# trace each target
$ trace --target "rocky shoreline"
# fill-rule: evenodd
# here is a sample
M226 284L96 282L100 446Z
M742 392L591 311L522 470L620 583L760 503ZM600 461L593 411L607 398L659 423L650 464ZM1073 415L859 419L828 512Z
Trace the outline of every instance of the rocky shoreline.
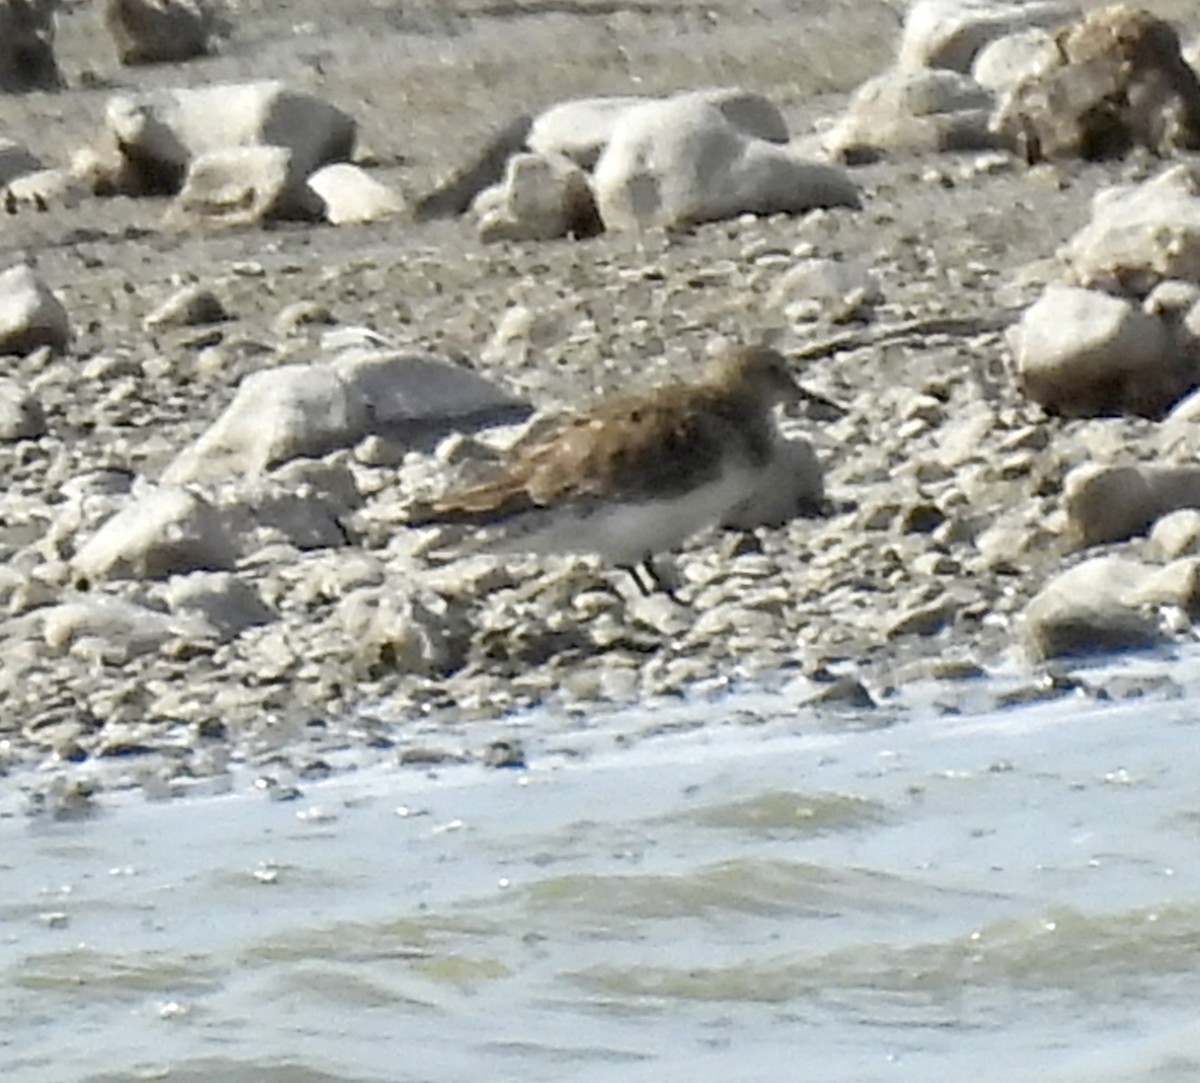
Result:
M115 782L158 787L218 776L234 761L298 779L326 768L348 749L380 750L414 765L465 752L482 757L500 719L540 706L577 721L613 707L784 679L813 711L884 706L911 681L944 678L951 710L958 681L1019 657L1032 695L1061 695L1079 684L1046 676L1040 662L1079 646L1142 646L1193 639L1198 530L1176 517L1170 537L1150 526L1198 505L1190 478L1163 494L1130 533L1093 526L1067 476L1139 463L1176 467L1196 460L1190 417L1048 415L1021 384L1021 348L1008 333L1065 270L1054 254L1092 219L1091 197L1111 185L1148 182L1170 164L1141 151L1114 162L1057 161L1032 168L1008 151L983 149L950 154L896 155L849 170L863 207L737 217L685 229L609 232L583 240L481 242L470 220L414 222L406 215L367 225L272 224L230 231L164 229L165 198L94 199L11 214L0 237L8 264L30 263L70 316L70 343L6 357L5 425L17 426L0 446L5 492L0 509L0 763L41 769L41 779L82 777L104 763ZM203 443L257 372L364 372L349 354L425 356L496 389L484 405L562 409L602 393L692 375L716 343L766 339L801 361L805 383L847 408L844 419L805 414L783 420L784 435L809 441L823 466L832 515L698 537L675 560L684 605L640 596L587 562L436 558L436 538L403 525L411 500L485 464L522 430L512 415L413 435L346 427L354 438L205 474L232 444ZM463 159L426 130L432 112L401 135L379 123L380 87L363 121L381 179L415 191ZM95 118L96 96L78 74L104 64L80 47L82 10L61 17L67 90L0 100L15 137L30 145L48 113ZM488 45L460 33L446 39L499 70L496 109L470 123L499 129L510 101L548 105L548 92L508 53L522 20L462 13L505 23ZM1092 604L1115 578L1125 593L1080 624L1079 609L1030 627L1030 603L1065 570L1099 556L1125 559L1079 589ZM245 5L232 36L258 42L263 75L307 79L309 39ZM322 96L355 114L354 51L333 36L320 78ZM792 82L776 96L794 132L841 97L809 98ZM170 69L174 78L203 85L247 63L231 45L224 55ZM738 31L755 17L731 5L707 47L739 56ZM157 527L124 526L106 546L97 540L113 517L156 500ZM892 48L899 28L879 14L857 31ZM663 90L700 83L685 66L655 73ZM853 51L854 5L834 11ZM1127 485L1102 501L1104 511L1132 506ZM575 93L619 90L591 73ZM556 71L551 91L565 99L569 72ZM396 31L397 50L413 49L411 31ZM752 85L770 98L784 83ZM296 20L321 16L295 3Z

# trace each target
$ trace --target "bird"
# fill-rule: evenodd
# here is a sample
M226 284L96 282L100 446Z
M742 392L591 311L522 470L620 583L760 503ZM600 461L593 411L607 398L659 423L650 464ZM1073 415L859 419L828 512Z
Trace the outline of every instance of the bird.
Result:
M758 474L769 466L779 438L772 414L775 406L808 400L839 412L837 405L797 383L784 356L768 346L745 346L727 351L705 379L691 383L678 382L603 399L557 425L549 433L515 449L491 478L450 492L410 512L407 525L460 524L480 529L482 551L494 553L569 553L598 555L629 574L644 597L659 589L674 599L674 594L653 561L656 554L676 548L700 530L715 525L753 492Z

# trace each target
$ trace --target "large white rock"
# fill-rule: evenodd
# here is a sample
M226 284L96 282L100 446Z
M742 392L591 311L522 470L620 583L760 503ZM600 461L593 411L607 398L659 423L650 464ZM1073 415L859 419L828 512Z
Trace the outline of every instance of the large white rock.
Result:
M353 348L329 364L283 366L254 373L243 380L233 401L206 432L170 464L163 477L172 483L256 473L298 457L316 457L340 447L349 447L373 432L396 439L417 438L456 426L482 425L526 410L521 401L469 370L427 355Z
M1089 463L1073 469L1064 480L1064 501L1071 529L1082 544L1091 545L1120 541L1147 533L1158 519L1179 509L1200 508L1200 466L1161 466L1150 464L1131 466L1107 466Z
M181 61L204 55L208 50L213 27L212 14L200 0L105 0L103 8L104 23L113 39L121 63L127 65Z
M55 29L55 14L59 0L0 0L0 92L22 92L37 89L53 89L59 86L61 79L54 53Z
M918 67L947 68L962 72L969 71L977 53L991 41L1027 28L1056 26L1078 15L1078 5L1056 0L916 0L906 14L899 52L899 67L912 69Z
M614 96L571 100L552 106L534 119L526 140L529 150L545 155L562 154L587 170L594 167L617 125L631 109L656 102L661 99L632 96ZM747 133L772 142L786 143L789 138L786 122L776 107L762 96L736 88L708 88L674 95L671 100L686 99L704 101L718 108L732 125Z
M991 93L969 76L946 69L910 69L891 68L861 85L853 94L842 117L818 140L832 159L854 164L874 160L884 153L920 153L997 148L1000 140L990 131L989 122L994 102Z
M1101 191L1092 200L1092 220L1069 240L1060 252L1074 283L1144 296L1162 279L1200 280L1200 170L1189 164L1176 164L1140 185L1119 186Z
M546 156L560 154L569 158L584 169L592 169L610 138L614 127L630 109L656 100L648 97L628 96L613 96L571 100L554 105L534 118L526 140L529 150Z
M106 138L119 152L119 162L110 166L103 160L107 147L97 152L101 161L81 164L79 170L99 173L91 178L96 190L115 190L133 193L174 193L179 189L192 161L202 155L231 148L275 146L290 150L292 174L301 180L325 163L349 159L354 148L355 121L336 107L313 95L291 90L280 80L212 85L136 94L121 93L110 98L106 110ZM116 176L105 176L105 167L115 170Z
M52 291L37 276L28 264L20 264L0 273L0 354L27 354L45 345L56 351L65 350L70 337L69 319L65 308Z
M971 67L971 76L980 85L996 96L1006 93L1022 81L1047 69L1060 60L1054 34L1043 28L1035 27L994 39L978 52Z
M477 218L480 237L484 242L546 240L568 236L585 237L594 235L602 230L590 185L582 169L566 156L522 153L513 156L508 163L504 180L499 184L482 192L474 201L472 209Z
M1185 558L1163 567L1119 556L1102 556L1083 562L1053 578L1028 604L1022 616L1022 628L1028 652L1037 659L1152 647L1166 638L1158 612L1164 607L1176 607L1194 616L1200 606L1200 558Z
M370 223L399 215L405 208L404 200L397 192L376 180L359 167L347 162L337 162L321 167L308 178L308 186L321 201L325 218L333 225Z
M237 557L236 545L217 509L198 496L179 488L164 486L135 499L100 527L98 531L79 548L72 562L74 573L88 581L117 578L141 578L158 579L195 570L221 570L231 568Z
M184 184L168 212L168 221L180 225L211 225L244 226L275 218L313 219L319 216L322 208L320 201L294 169L291 151L281 146L256 146L223 149L202 154L191 162Z
M1195 384L1194 365L1178 361L1174 336L1164 321L1124 298L1070 286L1050 285L1009 334L1021 388L1030 398L1051 410L1071 417L1117 413L1158 416Z
M685 95L632 108L620 118L593 174L593 188L604 225L610 229L634 229L714 221L744 214L799 213L819 207L860 205L857 188L840 168L802 159L787 146L760 138L735 125L720 108L699 95Z

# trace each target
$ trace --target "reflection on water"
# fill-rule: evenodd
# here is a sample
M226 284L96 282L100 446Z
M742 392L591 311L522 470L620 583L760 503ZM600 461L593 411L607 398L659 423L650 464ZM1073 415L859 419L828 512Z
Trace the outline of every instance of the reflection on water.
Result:
M558 1081L769 1080L803 1078L861 1083L879 1080L1193 1080L1200 1077L1200 1034L1193 1007L1200 962L1200 791L1195 787L1195 713L1186 697L1112 706L1081 700L954 718L919 710L889 729L815 728L782 693L741 696L719 708L754 712L755 727L688 727L713 707L681 705L675 718L655 718L671 735L608 753L600 733L583 759L537 754L556 745L552 719L530 720L523 735L531 766L520 773L464 764L430 773L382 764L307 786L301 801L276 802L239 783L234 794L161 803L107 797L84 819L29 818L11 792L0 817L0 1057L5 1083L126 1083L131 1080L357 1083L494 1078ZM1174 662L1171 676L1194 689L1189 662Z

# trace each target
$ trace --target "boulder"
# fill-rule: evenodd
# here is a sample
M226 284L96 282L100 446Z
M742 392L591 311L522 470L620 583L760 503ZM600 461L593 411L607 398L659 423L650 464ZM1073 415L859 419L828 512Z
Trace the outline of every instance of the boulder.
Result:
M594 171L593 189L604 225L610 229L638 229L650 226L675 226L730 218L742 214L799 213L820 207L859 206L858 190L841 169L800 158L789 147L751 135L733 123L719 107L700 95L685 95L632 108L621 117Z
M373 178L361 168L345 161L322 166L307 179L308 186L322 203L324 219L334 225L371 223L393 217L403 212L405 208L404 200L398 193Z
M1054 413L1078 417L1128 413L1157 418L1196 383L1195 365L1176 354L1174 334L1161 318L1148 314L1133 302L1096 291L1052 284L1009 332L1020 387L1026 395Z
M1164 278L1200 282L1200 171L1193 165L1179 164L1170 167L1142 184L1118 186L1100 191L1092 200L1092 220L1069 240L1059 253L1067 267L1069 280L1077 285L1098 287L1143 298Z
M163 477L173 483L254 474L299 457L316 457L341 447L349 447L373 432L396 439L422 439L430 434L458 427L477 427L528 412L524 404L472 371L426 355L352 348L331 364L283 366L251 374L243 380L233 401L206 432L170 464Z
M125 65L132 65L182 61L205 55L209 50L211 36L214 28L212 14L200 0L104 0L103 21L114 42L120 62Z
M205 154L236 148L276 146L290 151L290 173L301 180L326 163L348 159L353 151L356 125L351 117L314 95L291 90L280 81L222 84L135 94L121 93L110 98L106 110L106 129L97 148L78 154L74 169L98 194L175 194L180 190L193 160Z
M1091 160L1122 157L1137 145L1160 155L1177 148L1200 148L1200 80L1182 58L1179 39L1172 25L1146 12L1121 4L1097 11L1056 34L1056 56L1053 62L1034 70L1011 89L998 104L992 125L1010 147L1030 162L1073 156Z
M535 118L526 140L529 150L548 156L561 153L586 170L594 167L617 125L631 109L655 102L659 99L630 96L616 96L572 100L555 105ZM769 101L760 95L737 88L707 88L674 95L672 100L689 99L707 102L719 109L732 125L747 134L773 142L787 143L789 139L786 123L778 109Z
M61 352L67 347L70 336L69 318L63 305L27 264L20 264L0 273L0 354L26 355L43 346Z
M477 218L480 237L486 242L547 240L569 236L592 237L603 230L589 183L582 169L565 156L522 153L510 157L503 182L484 191L474 201L472 209Z
M35 439L45 434L47 430L45 414L39 400L26 389L13 380L0 378L0 442L8 442L26 439Z
M62 83L54 52L56 0L0 0L0 92L20 92L57 89Z
M1159 466L1150 464L1133 466L1104 466L1090 463L1073 469L1064 480L1064 501L1071 529L1080 543L1086 546L1122 541L1146 533L1158 519L1179 509L1200 508L1200 466Z
M989 92L967 75L944 69L894 69L887 71L861 85L852 96L844 114L819 141L831 158L853 164L868 162L887 154L989 149L1001 146L999 138L988 128L994 100Z
M241 551L251 553L281 542L302 551L345 546L350 540L342 522L361 505L361 496L349 468L315 459L294 459L269 473L242 478L221 490L220 505L226 519L238 536Z
M1200 510L1193 508L1182 508L1162 516L1154 524L1150 533L1150 541L1155 550L1165 559L1172 560L1178 557L1200 555Z
M196 570L224 570L232 567L237 557L236 545L221 515L215 507L195 494L176 487L163 486L135 499L101 526L99 530L78 549L72 562L73 572L88 582L119 578L159 579Z
M250 583L229 572L194 572L170 577L163 592L172 614L199 619L212 630L213 637L223 642L231 640L248 628L272 622L277 615Z
M173 484L230 475L258 473L298 456L317 456L354 442L365 432L370 421L366 402L328 366L293 364L255 372L243 379L232 402L203 435L168 466L163 479Z
M1158 610L1165 606L1179 607L1194 616L1200 607L1200 558L1186 558L1164 568L1119 556L1102 556L1084 562L1055 577L1028 604L1022 616L1022 630L1029 654L1040 660L1076 655L1154 647L1166 639Z
M997 98L1012 91L1019 84L1060 62L1060 55L1055 35L1046 29L1035 27L993 40L977 53L971 68L971 78Z
M595 166L616 125L629 109L651 102L653 98L632 96L612 96L571 100L554 105L534 118L525 141L528 149L544 156L561 155L570 159L582 168L590 170Z
M234 226L254 225L269 219L317 219L322 211L320 200L304 183L293 167L291 151L279 145L232 148L205 153L192 160L183 186L168 212L168 221L178 226L199 225Z
M900 68L911 70L922 67L950 69L961 72L968 72L976 56L985 45L996 39L1028 28L1055 26L1074 17L1078 10L1077 5L1056 0L915 0L905 17L898 58Z

